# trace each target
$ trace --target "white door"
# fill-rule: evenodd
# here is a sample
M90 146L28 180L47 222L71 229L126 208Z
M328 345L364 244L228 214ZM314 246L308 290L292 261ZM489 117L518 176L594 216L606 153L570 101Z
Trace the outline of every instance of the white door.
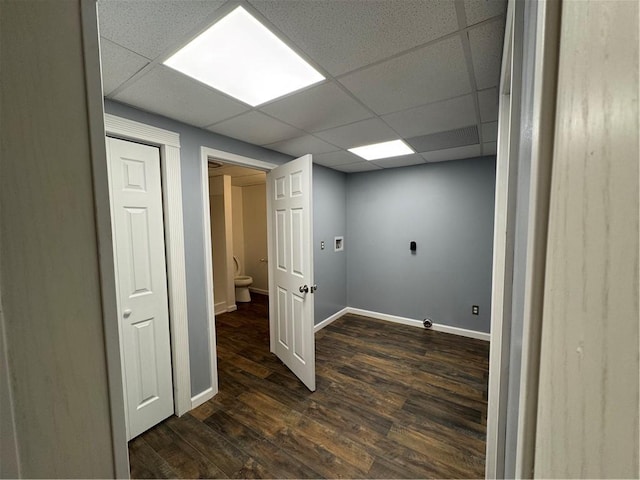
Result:
M118 308L125 394L128 423L127 430L129 440L171 415L173 411L173 399L168 304L159 148L107 137L107 148L118 301Z
M315 390L314 306L312 293L316 290L313 283L312 214L312 155L306 155L269 171L267 178L268 214L270 274L270 301L271 349L311 391Z

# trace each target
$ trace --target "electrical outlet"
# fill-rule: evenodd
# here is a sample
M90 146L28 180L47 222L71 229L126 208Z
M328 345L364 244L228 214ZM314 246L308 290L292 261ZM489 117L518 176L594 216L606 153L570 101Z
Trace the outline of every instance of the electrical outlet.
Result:
M320 249L323 250L325 249L325 243L326 242L322 241L320 243Z
M477 305L473 305L472 308L472 314L475 315L479 315L479 306Z

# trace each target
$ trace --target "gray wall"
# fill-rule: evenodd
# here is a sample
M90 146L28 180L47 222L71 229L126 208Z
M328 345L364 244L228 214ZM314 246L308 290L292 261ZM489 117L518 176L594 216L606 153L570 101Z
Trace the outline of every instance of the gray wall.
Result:
M200 147L204 146L218 149L278 164L291 160L289 156L184 124L180 122L133 108L116 102L105 100L105 112L175 132L180 133L181 151L183 205L188 318L191 380L191 391L192 397L210 387L209 346L207 331L204 246L203 247L202 200L200 169Z
M315 323L318 323L347 306L346 286L347 272L347 252L349 248L349 240L346 235L347 174L317 165L313 165L313 181L314 275L315 282L319 287L314 297ZM338 252L334 252L333 241L335 236L345 236L345 250ZM320 245L321 241L325 241L325 249L321 250Z
M490 331L490 309L495 175L495 157L485 157L347 175L347 230L345 242L347 250L347 297L349 306L389 314L418 319L428 316L436 323L485 332ZM471 315L471 305L480 305L480 316ZM412 255L408 246L412 240L417 242L417 252Z

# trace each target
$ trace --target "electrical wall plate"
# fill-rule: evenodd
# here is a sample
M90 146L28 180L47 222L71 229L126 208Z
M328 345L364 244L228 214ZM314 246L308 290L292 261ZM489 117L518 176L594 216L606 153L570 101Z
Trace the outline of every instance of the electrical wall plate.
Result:
M337 236L335 237L334 238L334 251L343 251L344 249L344 237L342 236Z

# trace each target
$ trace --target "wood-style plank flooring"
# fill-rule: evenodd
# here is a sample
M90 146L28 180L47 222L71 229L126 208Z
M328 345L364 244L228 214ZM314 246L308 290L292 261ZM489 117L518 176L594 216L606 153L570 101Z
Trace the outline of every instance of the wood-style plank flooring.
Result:
M236 312L216 316L220 391L216 397L181 418L172 417L131 441L129 445L132 478L476 478L484 476L488 351L487 342L350 315L344 316L316 334L317 391L311 394L269 350L267 297L253 294L252 304L239 304Z

